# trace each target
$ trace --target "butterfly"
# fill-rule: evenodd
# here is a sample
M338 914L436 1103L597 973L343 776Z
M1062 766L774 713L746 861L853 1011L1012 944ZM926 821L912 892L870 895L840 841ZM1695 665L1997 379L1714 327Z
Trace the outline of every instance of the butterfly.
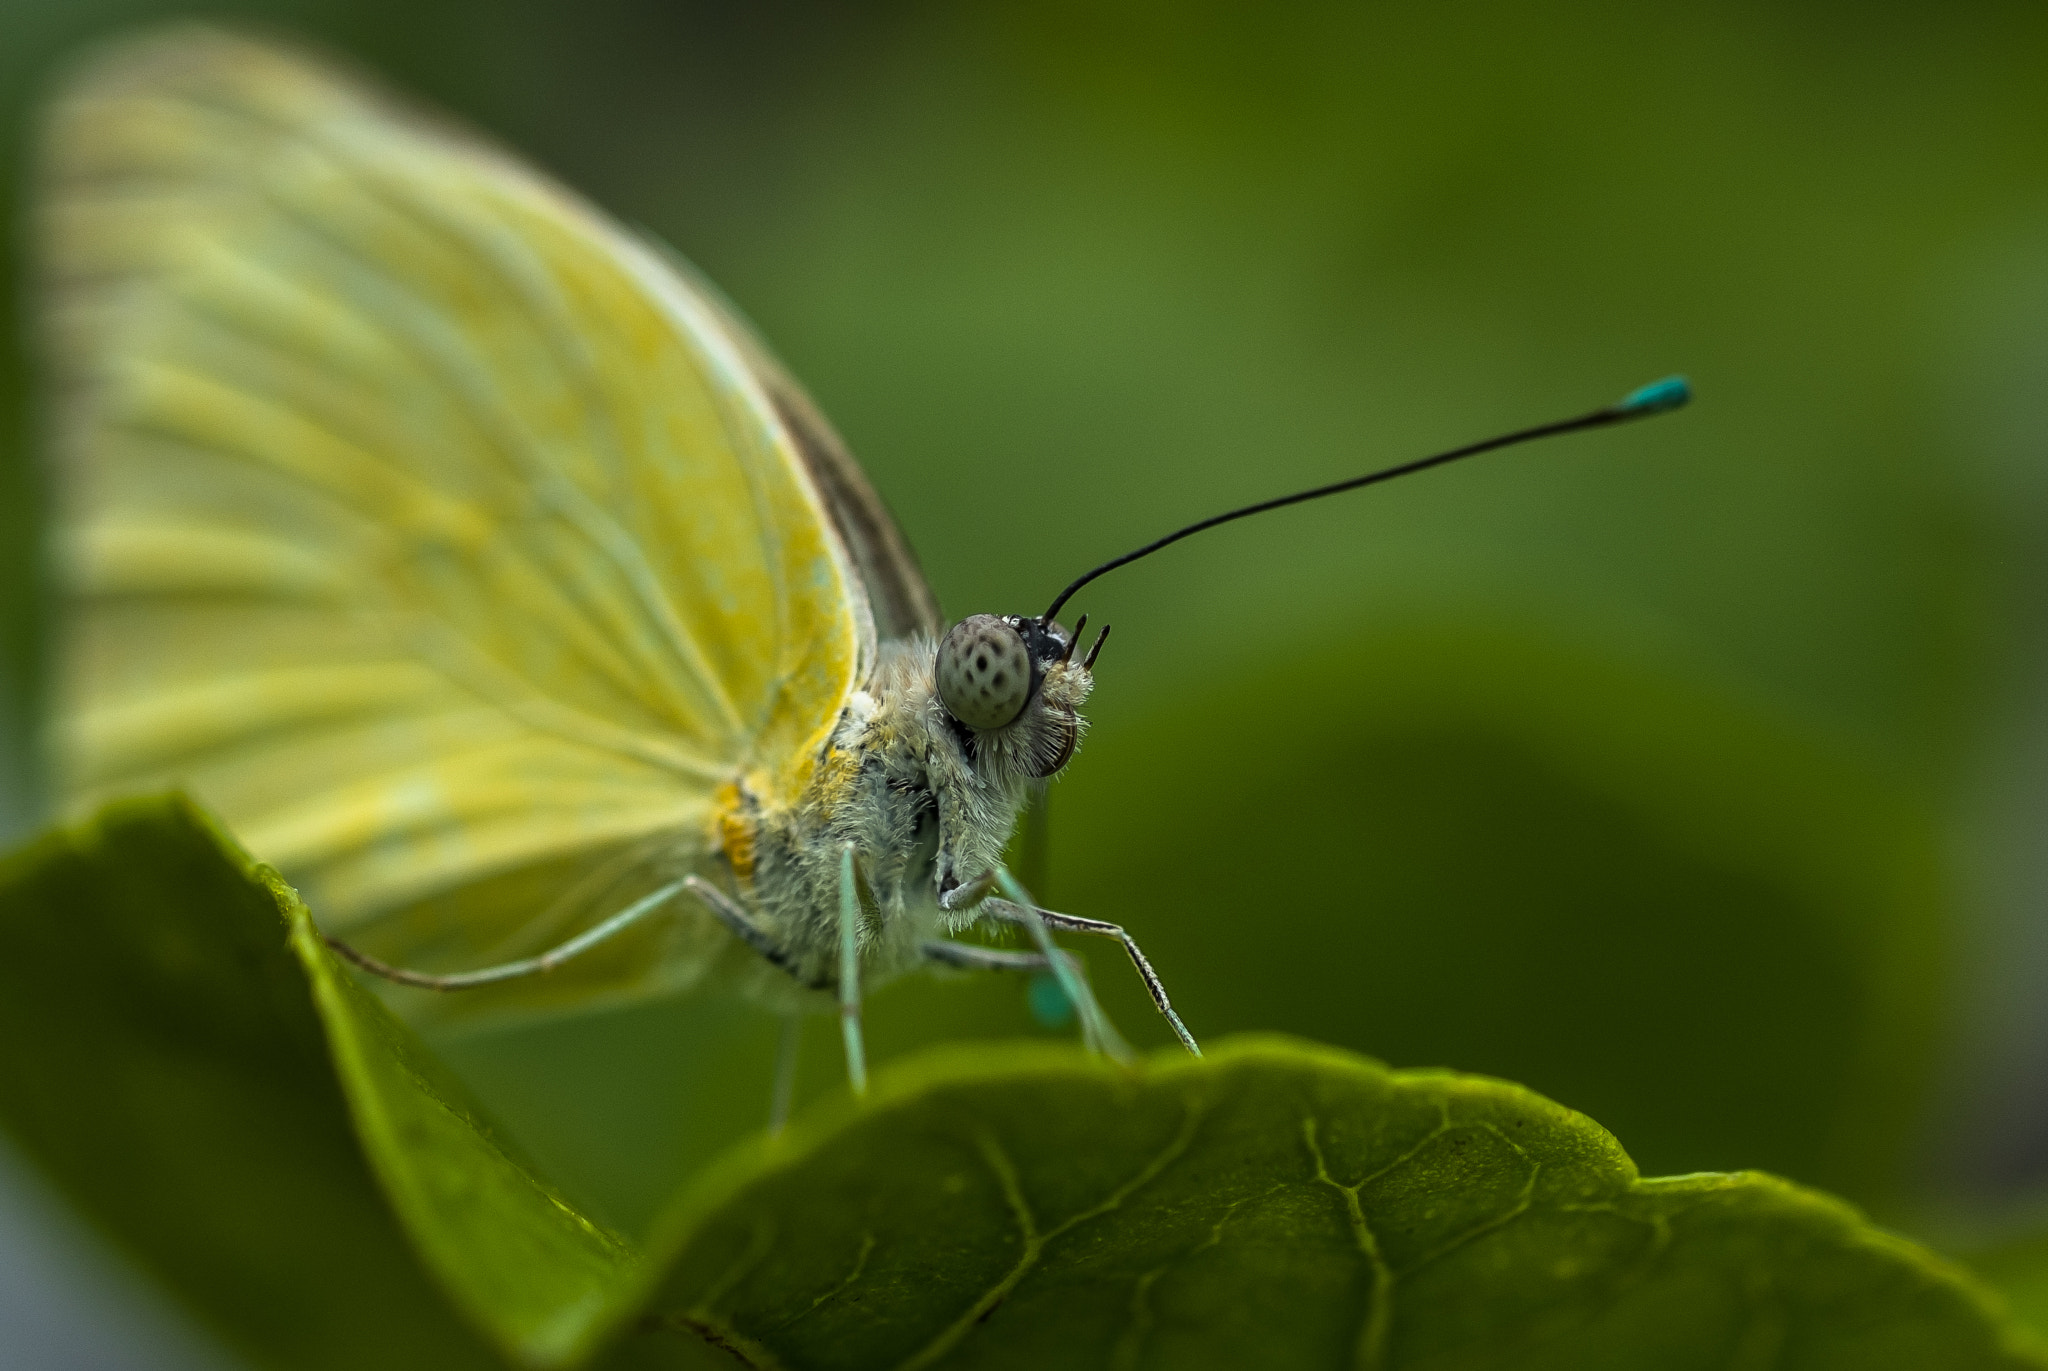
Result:
M1038 909L1002 862L1021 809L1075 754L1105 628L1088 649L1056 616L1091 578L1214 524L1528 438L1669 409L1685 397L1675 381L1586 416L1208 519L1090 571L1040 615L975 615L948 626L904 538L841 440L733 309L682 260L470 132L321 59L229 32L189 26L130 41L78 75L56 105L45 144L41 225L60 510L57 577L66 605L52 749L68 806L146 787L186 786L300 889L338 951L386 978L441 990L493 985L534 1009L677 991L713 978L789 1003L838 998L854 1088L864 1080L859 992L921 965L1040 970L1057 977L1093 1046L1121 1047L1053 930L1118 940L1182 1044L1199 1051L1138 944L1119 925ZM1030 951L960 940L971 926L1021 928Z

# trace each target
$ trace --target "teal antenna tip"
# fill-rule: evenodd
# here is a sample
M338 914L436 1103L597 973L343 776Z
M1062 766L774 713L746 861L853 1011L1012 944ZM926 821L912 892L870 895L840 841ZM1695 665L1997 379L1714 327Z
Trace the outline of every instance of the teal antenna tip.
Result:
M1673 375L1645 385L1633 391L1614 406L1614 410L1618 415L1631 418L1645 417L1670 411L1684 406L1691 398L1691 386L1684 376Z

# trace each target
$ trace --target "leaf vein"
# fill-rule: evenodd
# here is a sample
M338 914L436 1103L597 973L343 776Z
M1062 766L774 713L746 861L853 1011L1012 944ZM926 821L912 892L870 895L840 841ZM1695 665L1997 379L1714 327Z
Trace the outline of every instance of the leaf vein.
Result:
M1392 1298L1396 1276L1386 1261L1358 1197L1361 1188L1400 1160L1347 1187L1331 1176L1317 1137L1318 1121L1312 1115L1302 1121L1302 1135L1315 1166L1315 1181L1335 1190L1343 1197L1354 1241L1372 1271L1367 1311L1356 1340L1354 1363L1362 1371L1374 1371L1384 1366L1392 1322Z
M1078 1212L1042 1232L1023 1191L1016 1166L994 1136L985 1132L976 1139L977 1150L997 1181L1019 1228L1023 1248L1009 1271L956 1320L899 1367L899 1371L913 1371L931 1365L950 1350L1014 1291L1042 1255L1046 1243L1088 1220L1115 1210L1134 1192L1152 1180L1189 1148L1203 1114L1197 1101L1188 1098L1180 1130L1162 1150L1100 1202Z

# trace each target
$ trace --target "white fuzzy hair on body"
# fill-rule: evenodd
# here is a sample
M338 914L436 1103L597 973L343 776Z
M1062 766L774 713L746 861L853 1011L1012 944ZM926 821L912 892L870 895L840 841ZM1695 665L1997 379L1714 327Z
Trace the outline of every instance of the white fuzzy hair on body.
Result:
M1054 662L1019 718L999 731L969 730L955 721L941 701L934 674L938 644L923 636L883 643L869 685L851 696L810 785L784 810L760 810L752 871L737 882L756 922L788 955L783 967L801 984L821 989L837 981L841 854L849 843L858 855L863 911L859 938L862 982L871 987L921 963L925 944L976 923L978 908L944 909L941 896L985 878L998 866L1034 782L1066 762L1085 726L1078 711L1092 688L1092 674L1079 660Z

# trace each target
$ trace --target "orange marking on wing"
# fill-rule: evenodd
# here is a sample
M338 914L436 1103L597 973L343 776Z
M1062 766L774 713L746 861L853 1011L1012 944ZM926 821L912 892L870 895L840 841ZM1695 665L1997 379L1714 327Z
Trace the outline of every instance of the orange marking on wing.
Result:
M713 804L713 824L716 844L738 879L750 883L755 869L759 826L751 804L737 782L727 782L715 792Z

